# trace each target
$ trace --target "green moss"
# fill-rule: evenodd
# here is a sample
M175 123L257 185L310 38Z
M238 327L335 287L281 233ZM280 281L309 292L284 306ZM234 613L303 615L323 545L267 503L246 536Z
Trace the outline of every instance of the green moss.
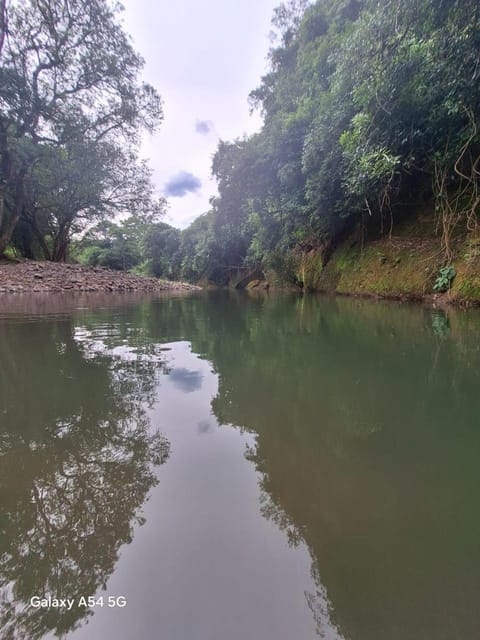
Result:
M337 248L328 263L323 267L320 251L311 251L305 254L293 252L287 256L290 268L295 270L291 282L303 283L305 289L345 294L419 298L434 293L433 287L439 270L444 264L439 238L433 233L431 219L427 218L422 221L406 225L400 234L367 242L362 249L353 236ZM448 295L448 299L475 303L480 301L480 241L476 238L465 238L457 243L457 258L454 265L457 273L451 290Z
M457 274L451 291L454 298L461 301L480 302L480 261L476 261L476 265L470 262L460 263L457 269Z
M357 294L368 294L384 296L405 296L418 297L430 292L433 285L433 276L438 269L438 246L436 240L420 239L412 239L396 237L392 239L386 238L367 243L362 250L357 246L349 248L348 243L338 249L332 258L332 266L327 265L327 269L333 270L338 276L334 290L340 293Z
M474 301L480 301L480 278L465 278L461 283L457 290L458 292L458 297L462 299Z
M317 251L311 251L308 253L303 255L297 270L296 276L298 281L303 283L304 288L310 291L314 291L318 289L323 269L323 263L321 254Z
M347 270L355 269L357 260L359 253L358 248L352 248L348 249L344 247L338 250L335 254L334 259L334 263L336 271L341 273Z
M8 246L5 250L3 254L6 258L11 259L15 259L17 256L15 249L11 246Z

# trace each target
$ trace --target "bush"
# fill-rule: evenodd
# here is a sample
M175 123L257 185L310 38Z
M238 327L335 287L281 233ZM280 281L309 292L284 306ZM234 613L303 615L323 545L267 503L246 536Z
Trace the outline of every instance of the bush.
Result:
M455 269L452 265L448 265L440 269L440 270L434 285L434 291L439 292L444 292L448 291L451 287L452 282L456 275Z

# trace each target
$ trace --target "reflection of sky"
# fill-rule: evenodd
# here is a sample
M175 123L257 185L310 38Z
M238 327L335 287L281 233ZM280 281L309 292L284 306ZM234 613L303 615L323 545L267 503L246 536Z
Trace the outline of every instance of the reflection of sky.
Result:
M343 640L330 622L329 602L321 586L316 585L311 574L312 559L305 544L290 547L286 534L272 521L262 516L258 473L245 455L246 449L256 446L254 435L229 425L219 426L210 404L219 393L219 380L209 361L194 354L188 341L168 344L170 371L162 371L157 390L157 402L149 414L152 422L170 441L172 454L164 468L158 471L159 484L144 507L145 525L136 528L132 543L123 547L113 575L109 580L106 594L126 596L128 604L125 608L94 607L92 619L68 637L80 640L161 638L167 640L242 640L246 638L276 640L308 639ZM198 437L200 433L209 433L209 437Z
M202 387L203 375L200 371L191 370L181 367L172 369L170 375L170 379L176 388L186 393L190 393L199 389Z
M200 420L197 425L197 429L199 434L212 433L214 429L214 427L209 420Z

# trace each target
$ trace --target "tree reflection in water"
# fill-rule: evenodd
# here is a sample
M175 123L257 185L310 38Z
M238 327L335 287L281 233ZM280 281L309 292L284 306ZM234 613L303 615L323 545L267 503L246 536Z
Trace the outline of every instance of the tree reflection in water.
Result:
M480 362L478 343L480 315L449 312L450 332L437 332L429 309L349 300L265 298L223 308L220 329L210 329L211 345L205 350L219 375L219 390L211 405L219 424L235 425L255 434L255 445L245 453L259 474L262 514L284 531L292 547L304 542L311 554L315 593L305 593L320 637L330 639L387 640L446 640L477 637L480 621L477 603L480 586L480 511L478 507L479 466Z
M157 371L166 369L160 343L190 340L193 352L208 360L219 377L219 390L211 405L217 423L234 425L255 435L256 446L246 453L261 478L262 513L284 531L292 545L304 542L310 552L315 589L304 594L321 638L366 640L446 640L477 637L480 619L477 603L480 590L480 512L478 504L480 431L480 360L478 342L480 315L448 312L448 331L438 331L438 318L424 308L335 299L268 297L253 299L225 294L176 299L122 309L121 321L102 309L85 316L75 331L70 320L0 323L0 497L3 507L0 519L2 618L9 638L37 638L50 629L60 633L79 625L83 612L34 611L24 607L33 593L66 596L94 593L112 572L120 545L129 540L149 488L156 482L151 466L166 459L166 443L149 431L145 408L154 402ZM172 382L185 391L198 385L198 379L178 369ZM208 424L200 422L198 432L208 431Z
M29 606L31 596L66 598L94 595L100 586L104 587L115 566L120 546L131 541L134 527L144 522L141 509L149 491L157 482L154 467L166 461L169 443L158 433L151 430L145 409L153 400L157 376L164 366L159 353L132 352L124 347L114 348L115 336L112 332L103 340L86 328L76 332L71 318L23 323L4 323L0 328L0 415L0 498L2 506L0 518L0 623L3 639L40 638L50 630L61 635L77 627L89 612L76 606L71 609L35 609Z

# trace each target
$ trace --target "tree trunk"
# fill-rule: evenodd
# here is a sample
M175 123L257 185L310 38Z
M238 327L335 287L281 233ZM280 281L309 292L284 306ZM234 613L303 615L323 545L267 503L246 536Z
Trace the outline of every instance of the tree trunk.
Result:
M0 256L4 253L10 243L15 228L20 218L21 207L16 206L15 214L11 218L5 228L0 235Z
M1 232L3 221L4 209L5 201L5 197L3 191L4 190L0 191L0 230Z
M52 260L51 252L46 242L43 234L38 227L35 213L33 213L30 221L32 225L33 230L35 237L39 244L44 256L45 260L50 261Z
M6 14L6 0L0 0L0 57L1 55L4 43L6 32L6 21L7 23Z
M59 230L54 239L54 244L52 254L52 260L55 262L66 262L67 258L69 242L69 238L70 226L62 226Z
M60 244L58 246L56 252L54 256L54 261L57 262L66 262L67 260L68 246L68 241L66 240L62 240Z
M20 218L23 209L25 197L24 187L24 183L26 172L26 170L22 170L17 180L15 191L14 207L10 219L5 224L3 228L0 228L0 256L3 254L10 243L16 226ZM2 199L2 219L4 216L4 196Z

